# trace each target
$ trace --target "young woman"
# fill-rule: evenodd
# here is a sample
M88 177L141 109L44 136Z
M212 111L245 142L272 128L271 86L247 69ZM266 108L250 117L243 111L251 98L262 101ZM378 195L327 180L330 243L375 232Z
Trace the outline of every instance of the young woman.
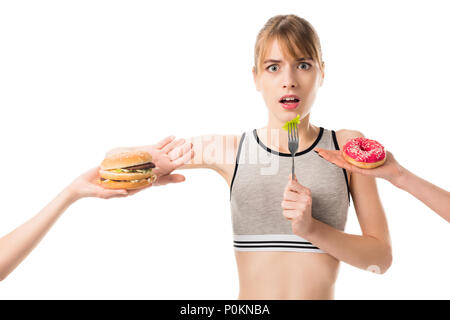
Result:
M50 203L37 214L29 220L8 234L0 238L0 281L5 279L28 255L38 244L57 220L71 204L85 197L95 197L107 199L115 197L125 197L141 191L149 187L181 182L185 180L184 176L177 174L169 174L174 170L182 165L193 157L190 144L180 145L184 140L173 140L174 137L167 137L158 143L147 147L147 151L149 151L156 166L157 167L153 170L158 178L153 184L145 188L134 190L114 189L106 189L95 183L99 178L99 167L92 168L78 177L58 194ZM179 152L180 148L184 151Z
M219 173L229 184L235 253L240 283L239 299L332 299L340 260L362 269L383 273L390 267L392 260L390 238L387 223L374 178L351 173L333 165L312 151L315 146L327 149L339 149L347 139L364 135L358 131L344 130L333 131L310 124L309 117L316 95L324 80L324 64L322 60L319 39L313 27L305 20L294 15L281 15L270 18L259 33L256 40L253 73L256 88L262 95L268 110L268 121L265 127L247 131L240 135L225 135L201 136L191 138L196 155L192 161L179 169L210 168ZM300 114L299 134L300 142L294 158L296 179L290 179L292 157L288 148L288 132L281 128L288 121L293 119ZM362 232L362 236L343 233L350 199L351 194ZM299 103L281 102L287 95L294 95ZM231 163L223 159L236 159Z

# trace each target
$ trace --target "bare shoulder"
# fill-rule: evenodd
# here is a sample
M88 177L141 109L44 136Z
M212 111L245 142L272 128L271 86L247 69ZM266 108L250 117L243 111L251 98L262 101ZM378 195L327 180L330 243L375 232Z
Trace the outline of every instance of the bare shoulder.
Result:
M341 130L336 131L336 137L340 148L350 139L358 137L366 137L360 131L354 130L345 129L341 129Z

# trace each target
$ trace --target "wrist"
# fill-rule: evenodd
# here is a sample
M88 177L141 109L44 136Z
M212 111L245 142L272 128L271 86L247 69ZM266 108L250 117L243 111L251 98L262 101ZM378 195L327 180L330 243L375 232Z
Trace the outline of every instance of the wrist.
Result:
M317 222L319 221L314 218L311 218L311 222L308 228L303 236L307 239L311 238L315 236L317 232Z
M390 182L397 187L403 189L407 182L410 172L404 168L400 166L399 165L399 170L397 174L395 176Z
M72 187L72 184L71 184L66 187L66 188L62 190L61 194L67 201L71 203L75 202L80 199L84 197Z

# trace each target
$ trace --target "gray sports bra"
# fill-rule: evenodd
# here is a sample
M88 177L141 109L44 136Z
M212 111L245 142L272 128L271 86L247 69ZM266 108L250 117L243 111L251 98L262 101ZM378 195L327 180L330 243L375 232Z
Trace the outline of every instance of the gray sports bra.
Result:
M270 149L259 140L256 129L242 133L236 159L236 163L230 189L230 200L234 238L234 249L240 251L286 251L323 253L323 251L306 240L293 234L290 221L286 220L283 215L281 206L284 190L291 172L292 160L291 154L278 152ZM316 147L339 150L335 132L320 127L319 135L313 144L306 150L296 153L294 162L296 175L300 183L310 189L312 194L312 216L317 219L337 229L343 231L345 227L350 198L346 171L327 161L312 151Z

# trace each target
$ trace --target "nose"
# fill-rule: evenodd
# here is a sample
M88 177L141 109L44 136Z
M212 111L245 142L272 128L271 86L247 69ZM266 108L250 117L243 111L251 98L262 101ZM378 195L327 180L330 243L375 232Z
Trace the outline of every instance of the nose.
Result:
M295 78L292 74L291 72L287 72L287 73L284 78L282 84L283 82L283 88L294 88L298 86L297 82Z

